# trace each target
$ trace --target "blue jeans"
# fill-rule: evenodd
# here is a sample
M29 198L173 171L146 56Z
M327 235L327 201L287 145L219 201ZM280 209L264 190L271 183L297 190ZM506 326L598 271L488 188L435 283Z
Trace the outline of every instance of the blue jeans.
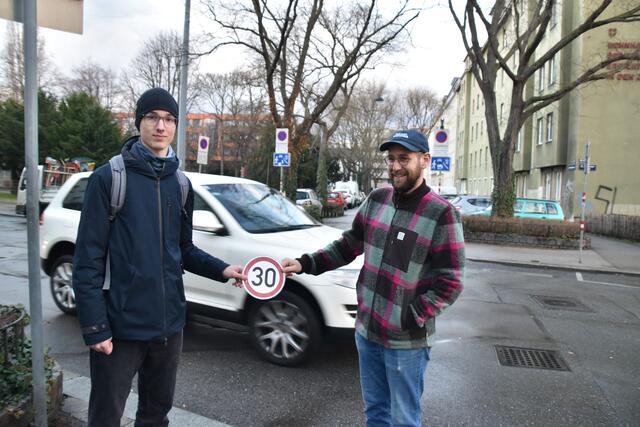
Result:
M366 339L356 331L356 344L359 356L360 379L365 409L366 427L383 426L421 426L421 409L420 404L424 386L424 375L429 357L429 348L409 349L389 349Z

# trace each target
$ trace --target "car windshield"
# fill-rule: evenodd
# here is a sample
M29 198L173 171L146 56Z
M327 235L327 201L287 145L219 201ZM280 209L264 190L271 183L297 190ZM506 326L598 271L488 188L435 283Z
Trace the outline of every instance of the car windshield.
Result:
M246 231L252 233L268 233L301 229L321 226L318 222L296 206L278 192L262 184L211 184L203 187L220 202Z

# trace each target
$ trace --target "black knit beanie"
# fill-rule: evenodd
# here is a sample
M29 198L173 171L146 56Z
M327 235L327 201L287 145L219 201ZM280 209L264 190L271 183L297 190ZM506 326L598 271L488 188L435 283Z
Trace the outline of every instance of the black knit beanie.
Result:
M162 88L153 88L144 92L137 101L135 115L135 125L138 130L140 129L140 123L143 116L149 112L155 110L160 110L167 111L176 118L178 118L178 104L169 92Z

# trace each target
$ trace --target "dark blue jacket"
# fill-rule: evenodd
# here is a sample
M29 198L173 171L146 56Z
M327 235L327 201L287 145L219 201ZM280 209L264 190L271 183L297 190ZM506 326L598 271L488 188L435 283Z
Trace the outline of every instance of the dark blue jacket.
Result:
M221 274L228 264L200 250L192 242L193 191L191 186L186 204L183 210L181 191L175 172L178 166L178 161L166 162L159 176L144 159L137 157L131 148L139 137L135 137L124 143L122 154L126 165L127 183L124 205L113 221L109 221L109 212L112 178L109 164L100 167L90 177L86 191L75 250L73 280L79 318L85 343L90 346L110 338L129 340L150 340L161 339L179 331L185 326L186 304L182 276L184 270L219 281L226 281ZM109 251L111 279L110 290L102 291L107 253Z

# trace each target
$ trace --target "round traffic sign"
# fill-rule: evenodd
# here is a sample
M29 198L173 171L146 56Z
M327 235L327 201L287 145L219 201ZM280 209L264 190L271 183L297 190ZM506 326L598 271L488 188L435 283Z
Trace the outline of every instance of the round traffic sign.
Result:
M287 138L287 132L283 131L279 131L277 134L277 137L279 141L285 141Z
M284 286L285 276L281 265L275 260L269 257L262 256L254 258L247 263L243 272L248 278L244 281L244 288L249 294L255 298L263 300L269 299L274 297L280 293Z
M204 150L205 149L208 147L208 140L204 138L199 141L200 148Z
M444 130L438 130L435 135L435 140L439 143L444 143L447 141L448 137L448 133Z

